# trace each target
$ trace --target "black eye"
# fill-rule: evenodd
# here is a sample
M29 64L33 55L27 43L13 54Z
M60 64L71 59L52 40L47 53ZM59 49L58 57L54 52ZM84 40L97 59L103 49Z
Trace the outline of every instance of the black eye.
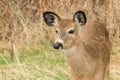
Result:
M74 30L71 30L67 33L72 34L74 33Z
M54 31L57 33L58 33L58 30Z

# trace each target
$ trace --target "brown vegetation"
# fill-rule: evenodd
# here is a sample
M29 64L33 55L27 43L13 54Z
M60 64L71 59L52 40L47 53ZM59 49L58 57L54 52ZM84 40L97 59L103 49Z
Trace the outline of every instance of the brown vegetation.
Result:
M119 11L120 11L118 7L120 5L120 1L118 0L85 0L87 1L83 0L79 1L80 0L57 0L59 1L53 0L13 0L1 0L0 3L0 43L4 43L6 44L10 42L14 41L20 46L23 44L28 44L29 42L33 43L36 47L42 43L44 43L48 38L53 39L54 36L52 36L53 32L52 30L46 28L42 19L42 13L45 11L52 11L58 13L58 15L62 16L62 18L72 18L72 16L76 11L80 10L84 10L88 12L88 16L92 16L97 18L101 20L102 21L107 22L108 28L110 33L111 39L115 46L119 46L120 45L119 41L120 43L120 16ZM93 13L94 15L94 16L92 15Z

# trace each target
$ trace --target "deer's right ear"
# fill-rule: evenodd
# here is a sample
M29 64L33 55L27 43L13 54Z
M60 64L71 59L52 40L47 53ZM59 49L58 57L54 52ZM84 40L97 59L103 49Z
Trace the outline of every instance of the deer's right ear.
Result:
M51 12L44 12L43 15L43 17L47 25L52 26L57 26L58 23L60 19L59 16L58 17L55 13Z

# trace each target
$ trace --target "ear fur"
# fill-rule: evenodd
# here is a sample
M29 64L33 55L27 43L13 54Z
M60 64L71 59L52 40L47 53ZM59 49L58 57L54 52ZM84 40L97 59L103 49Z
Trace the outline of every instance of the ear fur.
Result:
M58 23L60 19L58 15L52 12L46 11L48 12L44 12L43 15L44 21L45 21L47 25L52 26L57 26Z
M75 13L73 17L73 20L79 25L85 25L87 20L85 13L83 11L79 11Z

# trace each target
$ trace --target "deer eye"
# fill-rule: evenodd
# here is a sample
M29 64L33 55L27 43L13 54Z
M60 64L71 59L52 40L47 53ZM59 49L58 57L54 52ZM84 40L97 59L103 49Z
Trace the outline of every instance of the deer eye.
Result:
M57 33L58 33L58 30L54 31Z
M74 33L74 30L71 30L67 33L72 34Z

